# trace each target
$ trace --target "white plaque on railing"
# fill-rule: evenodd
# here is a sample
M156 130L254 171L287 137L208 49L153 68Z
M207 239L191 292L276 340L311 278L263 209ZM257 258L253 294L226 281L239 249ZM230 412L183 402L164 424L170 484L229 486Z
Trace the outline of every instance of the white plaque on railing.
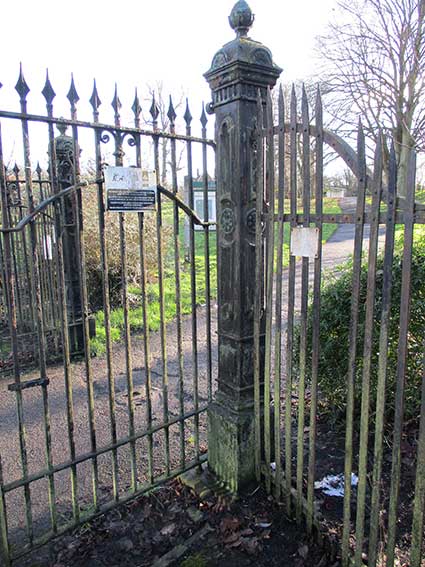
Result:
M305 257L312 259L318 258L319 230L320 229L312 227L295 227L291 229L291 245L290 250L292 256Z
M107 210L115 212L141 212L155 209L157 189L154 182L155 176L155 172L133 167L125 167L115 166L105 168L105 181L107 193Z

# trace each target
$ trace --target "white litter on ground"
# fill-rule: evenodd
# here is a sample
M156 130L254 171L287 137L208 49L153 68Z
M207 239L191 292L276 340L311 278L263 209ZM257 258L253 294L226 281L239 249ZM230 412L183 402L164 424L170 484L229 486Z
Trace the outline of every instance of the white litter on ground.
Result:
M324 477L321 481L316 481L313 487L317 490L321 490L325 494L329 496L342 497L344 496L344 474L342 473L338 475L328 475ZM358 477L353 472L351 475L351 486L358 486Z

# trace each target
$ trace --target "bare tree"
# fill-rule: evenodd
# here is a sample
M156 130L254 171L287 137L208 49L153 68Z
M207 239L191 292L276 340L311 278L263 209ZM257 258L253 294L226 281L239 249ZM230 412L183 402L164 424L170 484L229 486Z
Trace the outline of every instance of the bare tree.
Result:
M164 92L164 85L162 81L158 81L153 85L148 85L148 95L146 99L147 106L151 103L154 97L157 108L159 113L157 118L158 126L161 131L169 131L170 121L168 114L169 106L169 99ZM167 175L170 164L170 153L169 140L163 137L160 142L161 182L163 185L167 185ZM173 101L173 105L176 112L183 107L184 97L184 93L180 93L177 99ZM149 114L143 113L144 122L149 125L152 125L152 119ZM180 164L182 157L183 149L177 157L177 170L181 169Z
M338 18L330 24L326 34L318 38L318 53L324 63L320 78L326 85L326 90L329 94L326 108L341 125L348 135L352 134L356 127L358 116L362 118L366 134L375 143L380 129L394 139L399 168L399 193L405 194L407 161L410 149L415 146L419 151L425 151L425 0L340 0Z

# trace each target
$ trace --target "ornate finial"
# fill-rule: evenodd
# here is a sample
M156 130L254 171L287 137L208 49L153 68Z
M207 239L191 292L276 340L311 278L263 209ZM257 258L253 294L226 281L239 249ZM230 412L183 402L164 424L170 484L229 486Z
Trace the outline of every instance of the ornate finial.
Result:
M48 70L46 70L46 79L44 87L42 91L42 93L48 105L51 105L56 95L50 81L49 76Z
M202 111L200 119L202 127L205 129L207 125L208 121L205 110L205 106L203 102L202 107Z
M71 73L71 83L69 91L67 95L67 97L70 103L73 109L79 100L79 96L76 89L74 80L73 73Z
M22 63L20 63L20 72L19 76L18 81L15 87L16 90L20 96L21 102L25 102L27 96L30 90L25 80L23 73L22 67Z
M186 108L184 116L184 120L185 120L187 126L189 127L192 120L192 116L189 107L188 98L186 98Z
M94 79L93 89L91 97L89 100L94 112L97 113L98 111L99 106L101 105L101 101L99 97L97 89L96 80Z
M168 110L167 115L170 121L170 124L173 125L175 124L176 114L173 104L171 94L169 97L169 106Z
M64 123L59 123L56 125L58 130L59 131L61 136L65 136L66 132L68 128L68 125Z
M236 32L238 37L246 37L250 28L254 21L254 17L255 17L246 1L244 0L239 0L234 6L231 13L229 17L229 21L230 25Z

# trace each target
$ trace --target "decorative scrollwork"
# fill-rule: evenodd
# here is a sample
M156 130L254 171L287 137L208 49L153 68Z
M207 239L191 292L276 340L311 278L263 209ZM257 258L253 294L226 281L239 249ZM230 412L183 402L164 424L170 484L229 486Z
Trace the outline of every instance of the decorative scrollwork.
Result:
M246 218L246 225L248 230L251 234L255 234L256 228L256 209L254 208L249 211L248 212Z
M220 224L222 231L226 234L230 234L234 231L235 227L235 217L234 212L231 208L227 207L222 210L220 220Z

